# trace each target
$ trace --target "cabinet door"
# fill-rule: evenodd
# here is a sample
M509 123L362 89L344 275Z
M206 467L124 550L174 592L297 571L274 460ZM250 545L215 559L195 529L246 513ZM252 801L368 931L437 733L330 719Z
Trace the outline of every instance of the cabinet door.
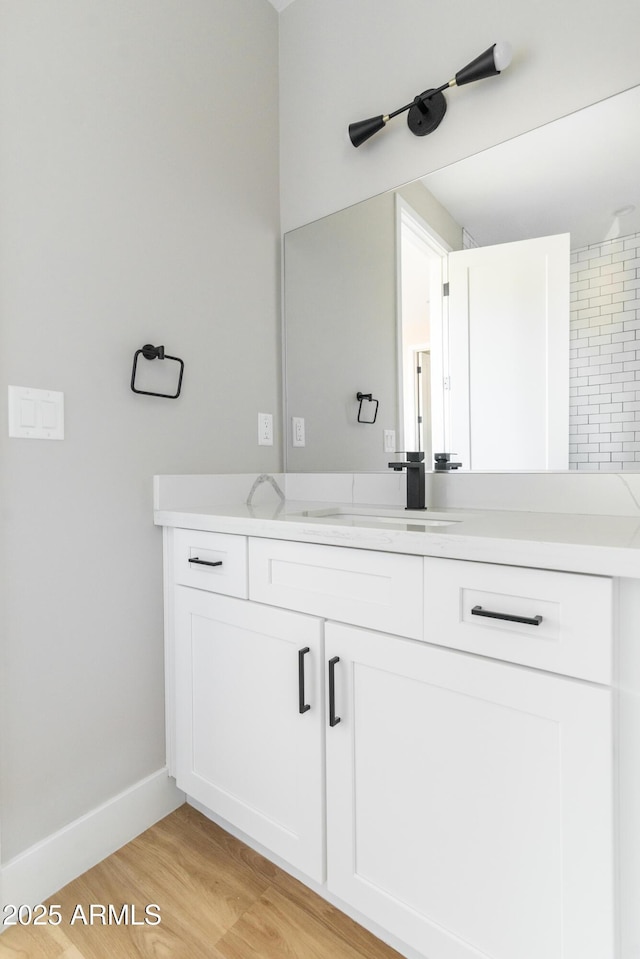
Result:
M322 621L310 617L181 587L176 588L175 618L176 700L176 775L179 788L319 882L324 879L324 819L322 645Z
M334 661L335 698L329 705L341 721L327 731L328 888L431 959L613 959L612 729L610 692L603 687L349 627L327 623L325 634L326 658Z

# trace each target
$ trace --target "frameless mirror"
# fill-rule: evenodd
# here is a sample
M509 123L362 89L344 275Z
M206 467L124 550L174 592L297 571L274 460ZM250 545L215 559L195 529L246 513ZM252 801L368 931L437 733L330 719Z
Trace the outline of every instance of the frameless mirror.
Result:
M447 451L467 469L640 469L640 425L635 429L640 405L640 177L640 87L636 87L409 184L290 232L284 238L286 468L293 471L361 471L386 469L395 449L423 449L430 463L434 453ZM458 310L473 302L473 310L458 318ZM552 252L540 238L551 237Z

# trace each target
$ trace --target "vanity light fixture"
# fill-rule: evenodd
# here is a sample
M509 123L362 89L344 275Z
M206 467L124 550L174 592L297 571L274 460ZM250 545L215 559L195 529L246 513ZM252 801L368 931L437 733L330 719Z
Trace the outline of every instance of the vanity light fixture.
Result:
M494 44L480 55L456 73L455 77L438 88L425 91L414 98L414 100L388 115L382 115L353 123L349 125L349 136L354 147L358 147L386 125L389 120L408 110L407 122L410 130L417 136L423 136L434 131L443 119L447 106L443 91L450 87L463 85L498 74L509 66L512 56L510 44L504 40Z

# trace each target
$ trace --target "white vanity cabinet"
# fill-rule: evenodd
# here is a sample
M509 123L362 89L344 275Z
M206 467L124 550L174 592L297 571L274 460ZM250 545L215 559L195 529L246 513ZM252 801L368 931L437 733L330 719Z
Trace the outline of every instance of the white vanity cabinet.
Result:
M175 589L175 652L176 780L180 789L317 881L324 880L324 764L323 751L322 622L317 619L180 586Z
M612 599L611 579L257 537L246 537L176 530L167 536L168 697L178 786L214 813L330 891L335 897L425 959L615 959L613 758L614 736L611 687ZM468 604L535 622L470 618ZM193 557L213 562L224 548L233 567L226 577L217 565L193 570ZM590 598L598 615L581 614L582 598Z
M251 599L263 603L314 613L324 618L373 628L416 639L422 639L424 631L423 586L423 557L367 550L255 538L249 538L249 594Z
M613 959L613 848L611 692L603 687L330 622L326 625L325 656L335 662L335 714L341 721L327 731L327 853L329 889L430 959Z

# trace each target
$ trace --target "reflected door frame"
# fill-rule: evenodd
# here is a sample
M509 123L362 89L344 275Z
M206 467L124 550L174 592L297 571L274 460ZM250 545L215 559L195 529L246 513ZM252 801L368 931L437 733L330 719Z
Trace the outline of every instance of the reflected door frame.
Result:
M396 278L397 285L396 304L398 406L398 449L409 450L416 441L417 412L415 408L415 375L413 357L417 351L430 353L431 365L430 410L424 413L430 417L432 450L445 450L448 432L447 409L445 398L448 363L447 300L444 291L448 276L448 255L453 249L415 210L404 198L396 194ZM409 240L422 248L430 269L429 294L429 331L423 342L415 343L408 359L403 332L404 311L403 306L403 245ZM433 468L430 461L426 468Z
M432 388L431 383L432 375L430 350L419 350L414 350L414 363L415 375L414 390L416 409L416 434L418 438L418 450L423 450L425 454L425 463L433 463L433 448L432 423L430 413Z

